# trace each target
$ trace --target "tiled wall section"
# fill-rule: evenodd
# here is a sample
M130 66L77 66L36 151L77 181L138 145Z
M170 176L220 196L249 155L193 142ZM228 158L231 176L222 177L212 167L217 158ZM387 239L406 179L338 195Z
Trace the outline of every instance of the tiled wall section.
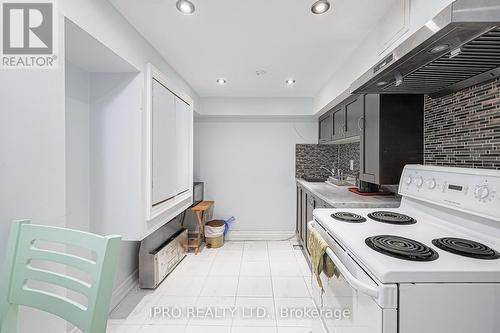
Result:
M320 145L312 144L306 145L302 144L296 145L296 177L326 178L330 175L329 172L320 167L324 166L330 169L334 167L339 168L346 174L357 175L359 172L359 159L360 149L359 142L355 143L338 145ZM350 171L350 160L354 160L354 171Z
M299 178L307 177L314 178L326 178L330 175L327 170L320 168L323 166L328 168L332 167L337 159L338 150L336 146L332 145L304 144L296 144L296 177Z
M358 176L360 168L360 145L359 141L354 143L338 145L338 158L339 168L345 173L343 174L348 174L354 176ZM354 170L350 170L350 160L354 160Z
M434 99L426 96L425 105L425 163L431 165L455 166L494 169L500 169L500 78L490 82L461 91L457 93Z

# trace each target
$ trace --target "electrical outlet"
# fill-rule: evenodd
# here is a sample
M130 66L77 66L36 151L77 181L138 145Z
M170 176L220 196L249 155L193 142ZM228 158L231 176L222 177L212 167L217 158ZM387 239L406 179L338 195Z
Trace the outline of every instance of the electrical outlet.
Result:
M350 160L350 170L353 171L354 169L354 160Z

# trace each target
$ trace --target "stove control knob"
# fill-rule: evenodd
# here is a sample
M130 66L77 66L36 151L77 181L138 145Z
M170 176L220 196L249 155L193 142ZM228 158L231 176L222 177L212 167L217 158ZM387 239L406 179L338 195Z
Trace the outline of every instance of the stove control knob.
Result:
M427 181L427 187L431 190L437 187L435 186L437 185L435 179L433 178L428 180Z
M475 191L474 194L477 199L481 200L485 199L490 195L490 191L488 187L489 186L484 185L482 186L478 186Z
M420 188L421 186L422 188L423 182L424 182L422 177L417 177L414 181L415 185Z
M405 183L408 185L412 185L411 184L413 180L411 176L407 176L405 179Z

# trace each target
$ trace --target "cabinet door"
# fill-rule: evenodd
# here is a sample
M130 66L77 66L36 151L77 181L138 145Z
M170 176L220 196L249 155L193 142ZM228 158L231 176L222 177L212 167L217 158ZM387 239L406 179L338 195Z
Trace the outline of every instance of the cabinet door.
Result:
M332 140L333 130L333 114L330 112L320 117L319 122L319 142L322 143L328 142Z
M182 193L188 190L192 187L191 178L192 180L191 169L191 158L190 154L191 148L191 140L192 136L191 129L191 125L192 119L190 106L178 97L175 98L176 115L176 131L177 135L176 140L177 143L176 148L176 162L178 166L177 171L177 189L176 194Z
M309 193L307 195L307 209L306 218L305 225L306 223L305 242L306 247L308 254L309 252L308 248L307 250L308 241L309 229L307 228L307 224L311 221L313 220L313 211L315 208L316 204L315 200L316 200L314 196Z
M345 122L346 126L345 136L348 137L360 136L361 126L361 121L364 105L364 96L360 95L346 105L346 113L345 111L346 118Z
M343 105L342 107L334 111L333 119L334 125L333 140L343 139L345 136L345 108Z
M360 178L361 180L373 183L377 183L378 179L379 169L380 129L379 131L380 112L379 95L366 95L365 100L365 107L363 113L362 129L361 133L360 168Z
M297 186L296 189L296 234L300 237L301 228L300 224L301 220L301 201L300 190L300 186Z
M176 135L176 121L175 98L174 94L156 80L152 80L152 185L152 204L155 205L165 201L173 197L177 194L177 165L175 162L177 152Z
M301 237L302 243L305 247L306 243L306 239L307 221L307 192L302 189L301 192L301 200L302 206L301 213Z

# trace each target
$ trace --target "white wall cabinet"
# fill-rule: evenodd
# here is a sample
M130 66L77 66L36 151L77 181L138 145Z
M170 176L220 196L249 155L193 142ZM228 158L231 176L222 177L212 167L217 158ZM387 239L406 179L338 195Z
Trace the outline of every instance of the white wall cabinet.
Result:
M178 194L177 184L177 165L175 162L175 157L177 153L176 138L176 99L175 95L159 82L153 78L152 83L152 107L151 109L152 115L152 180L151 184L152 190L152 205L158 205L165 201L174 197Z
M193 126L193 118L190 105L179 98L175 98L176 116L176 129L179 134L176 139L176 152L177 168L176 172L177 178L177 194L181 194L191 189L192 188L193 179L192 181L193 169L191 161L192 151L191 145Z
M145 139L146 163L145 173L146 221L151 225L150 229L155 229L176 216L192 204L193 162L193 102L191 98L173 85L169 81L163 74L152 66L148 64L146 79Z

